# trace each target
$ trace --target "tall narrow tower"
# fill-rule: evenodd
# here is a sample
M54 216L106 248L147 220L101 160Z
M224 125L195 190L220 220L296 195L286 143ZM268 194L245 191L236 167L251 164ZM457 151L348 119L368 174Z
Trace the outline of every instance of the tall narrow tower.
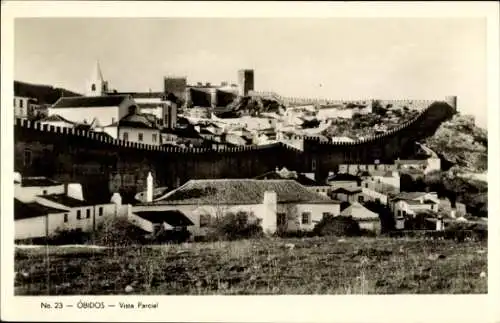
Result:
M100 66L99 62L97 61L95 67L93 71L90 79L87 85L86 94L88 96L100 96L105 95L108 91L108 82L104 80L102 72Z
M254 90L254 70L250 69L246 69L242 70L238 70L238 87L239 91L238 91L240 96L245 96L249 93L247 92Z

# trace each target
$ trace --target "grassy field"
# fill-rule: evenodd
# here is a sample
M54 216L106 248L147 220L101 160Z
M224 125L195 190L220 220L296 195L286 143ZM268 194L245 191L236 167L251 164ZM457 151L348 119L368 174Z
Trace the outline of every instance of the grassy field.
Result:
M338 294L483 293L487 293L487 242L474 242L432 241L412 239L368 238L308 238L304 239L269 239L211 243L200 243L112 249L81 247L42 247L16 250L15 268L16 272L15 295L77 295L144 294L177 295L252 294Z

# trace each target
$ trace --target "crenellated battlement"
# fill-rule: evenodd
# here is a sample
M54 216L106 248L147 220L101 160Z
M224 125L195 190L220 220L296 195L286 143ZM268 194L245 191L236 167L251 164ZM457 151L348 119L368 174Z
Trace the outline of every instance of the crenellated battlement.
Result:
M254 145L235 147L219 148L215 149L207 148L194 148L172 147L166 147L162 146L145 144L141 143L121 140L112 138L105 133L88 131L69 127L62 127L44 124L37 122L24 119L15 118L15 127L30 129L37 131L56 134L66 136L78 137L111 145L116 146L141 150L155 151L169 153L201 154L211 152L218 152L222 153L231 152L243 152L270 149L269 148L280 146L279 143L274 143L266 145Z
M127 148L168 153L190 154L221 153L234 153L264 150L275 147L280 147L296 151L300 150L281 142L264 145L253 145L236 147L216 148L218 149L206 148L193 148L171 147L159 146L121 140L112 138L104 133L89 131L67 127L62 127L50 125L23 119L15 119L15 127L30 129L46 133L52 133L64 136L80 137L89 140L100 142L105 144ZM438 101L424 101L422 102L432 102L421 110L419 114L413 118L386 132L350 142L338 141L330 139L326 140L322 137L306 135L294 135L297 140L302 140L305 142L313 142L320 145L339 146L343 147L346 146L352 147L382 140L408 128L426 118L430 111ZM441 101L441 103L449 103L447 102ZM442 109L438 106L437 109Z

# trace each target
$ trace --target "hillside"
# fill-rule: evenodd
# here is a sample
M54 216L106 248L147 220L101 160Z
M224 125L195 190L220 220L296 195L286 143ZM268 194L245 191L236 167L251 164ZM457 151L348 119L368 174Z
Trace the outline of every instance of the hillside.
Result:
M474 119L470 116L457 114L449 121L442 124L433 136L426 139L426 145L437 153L443 158L452 163L462 171L471 172L483 172L487 170L487 150L488 141L487 130L477 127L474 123Z
M18 81L14 81L14 92L15 96L28 97L37 99L39 104L53 104L62 96L80 96L82 95L62 88L55 88L51 86L46 85L32 84L24 82Z

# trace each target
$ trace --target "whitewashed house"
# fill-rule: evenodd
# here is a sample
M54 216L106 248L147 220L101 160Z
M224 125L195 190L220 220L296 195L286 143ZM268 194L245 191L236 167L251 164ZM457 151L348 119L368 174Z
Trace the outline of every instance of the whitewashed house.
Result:
M436 193L416 192L403 192L392 198L390 202L390 206L393 212L396 225L396 229L400 229L404 228L404 219L410 217L414 217L421 211L439 212L439 202L440 202Z
M378 214L368 209L361 204L357 202L353 202L346 208L341 212L340 216L350 216L357 221L361 229L365 229L366 230L371 231L377 234L381 232L381 227L380 218Z
M128 211L128 206L123 206L119 203L106 201L98 202L89 202L84 200L81 184L64 184L42 177L22 178L17 174L15 178L14 204L15 234L15 240L49 237L58 231L80 229L85 232L94 230L106 217L126 215Z
M270 233L278 231L312 230L317 222L321 220L324 215L329 214L336 216L340 214L340 202L332 200L322 195L312 192L293 180L266 180L244 179L212 179L210 180L191 180L180 187L159 198L133 206L132 213L139 216L141 212L157 212L178 211L194 224L188 228L194 236L202 236L206 234L206 229L214 218L224 216L229 213L246 212L252 219L260 219L264 231ZM144 229L147 224L143 224Z
M71 122L82 124L86 123L89 124L94 120L96 126L100 127L116 123L128 114L137 111L137 105L131 96L125 95L106 95L102 96L80 97L61 97L55 104L48 108L48 116L57 115Z
M113 137L121 140L135 142L152 145L161 145L162 139L159 123L160 121L153 115L137 113L131 113L118 121L118 122L103 127L103 131Z

